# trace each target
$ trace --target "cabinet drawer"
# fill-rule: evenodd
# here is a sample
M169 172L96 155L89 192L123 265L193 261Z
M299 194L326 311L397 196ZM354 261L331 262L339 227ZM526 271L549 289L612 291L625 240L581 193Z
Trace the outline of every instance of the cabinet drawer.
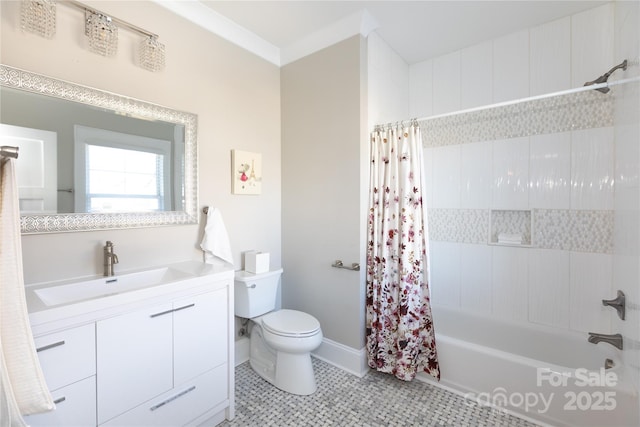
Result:
M96 371L95 364L96 351L95 340L95 326L94 323L52 334L40 336L34 339L39 360L49 389L54 390L85 378L95 375Z
M26 416L25 421L31 426L36 427L45 426L84 427L96 425L96 399L95 376L93 376L54 391L51 393L53 398L56 403L56 410L41 414Z
M168 426L175 427L184 425L215 406L225 401L228 397L227 365L224 364L196 378L113 419L101 425L110 427L121 426Z

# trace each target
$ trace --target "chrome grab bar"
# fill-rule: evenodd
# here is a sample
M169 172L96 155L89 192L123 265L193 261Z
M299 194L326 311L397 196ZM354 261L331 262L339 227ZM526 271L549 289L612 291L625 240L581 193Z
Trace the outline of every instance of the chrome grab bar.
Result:
M345 266L343 262L341 260L337 260L330 266L337 268L346 269L355 271L359 271L360 269L360 264L358 263L352 263L351 266Z

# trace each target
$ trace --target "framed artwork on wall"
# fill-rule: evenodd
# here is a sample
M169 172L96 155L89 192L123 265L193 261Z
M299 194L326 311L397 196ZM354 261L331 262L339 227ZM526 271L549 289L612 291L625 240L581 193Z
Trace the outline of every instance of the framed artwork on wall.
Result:
M256 195L261 194L262 170L261 154L238 150L232 150L232 194L247 195Z

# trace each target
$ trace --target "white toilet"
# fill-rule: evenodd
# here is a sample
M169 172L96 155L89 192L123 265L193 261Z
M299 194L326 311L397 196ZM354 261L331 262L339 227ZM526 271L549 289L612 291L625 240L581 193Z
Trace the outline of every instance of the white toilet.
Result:
M254 371L276 387L290 393L301 395L309 395L317 390L310 354L314 350L321 344L323 336L318 320L307 313L289 309L275 310L278 285L282 269L256 274L243 271L235 271L235 315L242 318L251 319L252 325L250 332L250 364Z

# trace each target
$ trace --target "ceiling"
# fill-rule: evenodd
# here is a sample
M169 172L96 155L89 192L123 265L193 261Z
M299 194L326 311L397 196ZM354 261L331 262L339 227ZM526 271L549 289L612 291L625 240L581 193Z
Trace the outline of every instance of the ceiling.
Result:
M409 65L488 40L567 16L598 6L607 1L584 1L580 0L562 1L539 0L535 1L348 1L222 1L200 0L188 2L178 2L183 10L173 10L205 27L215 19L216 23L208 28L219 34L222 24L239 31L226 31L222 36L279 65L285 64L341 40L359 33L365 35L374 29ZM184 5L189 3L192 11L190 19Z

